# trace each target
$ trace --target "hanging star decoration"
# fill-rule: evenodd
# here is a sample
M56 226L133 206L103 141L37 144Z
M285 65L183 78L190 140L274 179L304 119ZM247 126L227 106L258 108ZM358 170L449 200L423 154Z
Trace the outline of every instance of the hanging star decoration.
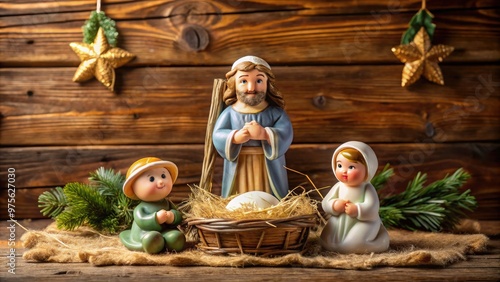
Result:
M73 78L73 82L84 82L94 77L111 91L114 92L115 78L115 69L127 63L136 56L122 49L113 46L108 43L108 39L105 28L110 26L110 23L101 20L99 25L99 15L104 15L103 11L90 15L98 19L93 21L89 20L84 27L84 41L94 40L90 43L82 42L84 43L71 42L70 46L80 59L81 62ZM116 30L108 28L108 32L115 36L110 36L111 41L115 44L117 35ZM114 21L111 26L114 28Z
M443 75L438 63L443 61L449 55L453 52L454 47L445 45L431 45L431 38L434 32L435 26L432 22L433 15L425 9L425 4L423 4L423 8L411 19L409 29L403 35L401 45L392 48L392 51L401 62L405 63L402 74L402 81L401 85L405 87L410 85L417 81L422 75L428 80L437 84L444 85Z

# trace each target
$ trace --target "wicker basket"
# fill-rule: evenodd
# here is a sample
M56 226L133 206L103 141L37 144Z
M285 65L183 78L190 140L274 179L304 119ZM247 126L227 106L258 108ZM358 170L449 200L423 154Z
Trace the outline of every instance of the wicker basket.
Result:
M311 227L315 227L317 216L315 214L278 219L252 219L248 220L193 218L188 219L188 225L196 227L200 240L198 247L205 252L213 254L251 254L268 256L299 252L301 252L307 240ZM226 88L225 79L215 79L213 89L211 105L206 134L204 157L201 177L199 187L207 191L211 191L212 185L212 179L216 152L212 142L212 132L218 116L223 108L222 96Z
M280 219L256 220L205 219L188 219L188 225L196 226L200 239L199 248L207 253L216 254L235 254L235 253L267 256L280 255L291 253L301 252L307 240L311 227L314 227L316 223L316 215L313 214Z

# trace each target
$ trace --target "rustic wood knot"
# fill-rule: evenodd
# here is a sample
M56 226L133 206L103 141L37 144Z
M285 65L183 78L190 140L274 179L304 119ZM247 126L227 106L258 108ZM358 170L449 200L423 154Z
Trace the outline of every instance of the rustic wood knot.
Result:
M171 9L168 13L167 16L170 21L175 28L178 28L185 24L194 24L204 26L209 26L214 24L220 21L222 15L222 11L216 6L212 3L204 1L173 1L171 4Z
M318 95L312 99L313 103L314 106L318 108L324 108L326 105L326 97L322 95Z
M425 126L425 133L427 137L433 137L435 134L435 129L432 123L431 122L427 122Z
M209 34L207 30L203 27L199 25L193 24L189 24L182 27L181 34L179 40L182 46L186 48L190 51L196 51L194 52L202 51L208 46L209 42Z

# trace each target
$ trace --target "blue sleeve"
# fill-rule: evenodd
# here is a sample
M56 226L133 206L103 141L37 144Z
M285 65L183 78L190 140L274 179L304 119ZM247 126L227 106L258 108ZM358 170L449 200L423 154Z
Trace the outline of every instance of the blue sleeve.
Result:
M232 144L232 138L236 130L232 128L231 117L230 112L228 107L221 114L218 118L216 123L214 127L213 135L212 136L214 145L218 153L225 159L230 161L234 161L238 156L242 146L241 144Z
M286 153L290 146L292 142L293 138L293 128L290 120L288 116L284 110L280 109L276 109L276 111L272 114L277 118L273 126L267 127L265 128L268 133L270 142L264 141L263 146L266 158L270 160L276 159L282 156Z

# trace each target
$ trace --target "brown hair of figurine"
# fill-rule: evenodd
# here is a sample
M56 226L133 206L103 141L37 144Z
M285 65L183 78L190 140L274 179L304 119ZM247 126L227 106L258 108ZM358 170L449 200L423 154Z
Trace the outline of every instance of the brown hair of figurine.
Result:
M348 148L340 151L337 155L337 157L339 153L341 155L350 161L358 163L361 163L365 168L365 173L367 178L368 176L368 174L366 161L363 156L358 150L350 148Z
M223 100L226 105L230 105L234 104L237 100L236 90L235 85L235 75L237 71L248 71L256 69L266 74L268 81L268 90L266 94L266 98L267 102L271 105L279 107L283 109L285 105L283 97L281 93L277 88L275 84L275 77L270 69L260 64L256 64L250 61L246 61L239 64L234 68L226 74L227 84L227 88L223 96Z

